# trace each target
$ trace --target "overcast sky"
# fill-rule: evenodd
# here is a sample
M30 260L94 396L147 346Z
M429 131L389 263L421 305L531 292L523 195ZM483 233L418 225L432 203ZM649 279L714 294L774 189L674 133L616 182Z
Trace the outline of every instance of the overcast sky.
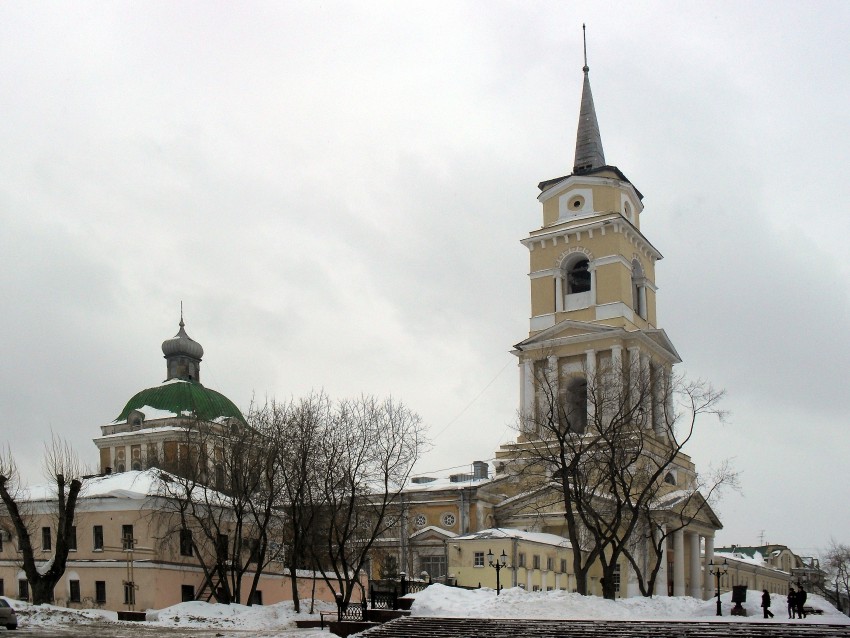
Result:
M498 446L513 439L519 384L511 346L529 335L528 253L518 241L543 222L536 183L571 171L582 80L581 24L586 21L592 85L607 161L621 169L645 196L641 230L665 257L657 266L658 318L684 360L682 370L728 389L729 424L706 423L689 450L701 470L728 456L740 470L743 494L727 493L717 508L724 525L717 545L778 542L806 554L848 538L848 337L850 194L846 172L850 162L850 4L843 2L683 3L429 2L68 3L8 2L0 3L0 426L30 480L37 481L42 442L54 431L74 440L82 457L96 465L94 439L134 393L166 378L160 343L176 333L182 300L188 334L205 346L201 380L246 410L253 396L287 398L322 388L333 397L392 394L423 416L435 445L416 468L426 474L492 459ZM787 490L784 508L770 498L779 484Z

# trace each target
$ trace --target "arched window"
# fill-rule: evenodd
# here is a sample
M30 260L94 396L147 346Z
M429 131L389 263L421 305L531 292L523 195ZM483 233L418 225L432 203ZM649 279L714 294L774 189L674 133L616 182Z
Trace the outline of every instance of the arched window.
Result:
M591 291L591 275L589 269L589 263L587 259L582 259L575 262L567 268L566 278L567 284L566 294L574 294Z
M573 432L581 434L585 432L587 425L587 382L585 378L581 377L570 380L562 391L559 409L559 422L561 427Z
M668 472L664 479L664 482L671 485L676 485L677 483L676 478L673 472Z

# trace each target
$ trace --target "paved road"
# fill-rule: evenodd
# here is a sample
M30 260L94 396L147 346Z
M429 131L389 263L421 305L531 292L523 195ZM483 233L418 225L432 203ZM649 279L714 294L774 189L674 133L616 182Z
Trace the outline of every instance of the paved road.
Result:
M139 624L88 623L84 624L56 627L33 626L19 625L18 631L10 632L0 627L0 638L16 638L20 636L36 635L42 638L64 638L69 637L92 638L155 638L161 636L172 638L312 638L320 636L329 636L328 631L322 633L317 630L262 630L206 629L154 626Z

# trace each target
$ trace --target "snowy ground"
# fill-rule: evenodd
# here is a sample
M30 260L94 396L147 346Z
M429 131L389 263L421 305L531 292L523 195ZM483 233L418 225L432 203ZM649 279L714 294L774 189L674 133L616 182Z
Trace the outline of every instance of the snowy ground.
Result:
M747 617L730 617L731 593L722 597L723 617L716 617L716 601L703 601L688 597L631 598L611 601L558 591L546 592L527 592L521 588L505 589L498 598L492 589L469 590L434 585L414 595L413 616L424 616L510 618L710 621L715 622L763 622L759 592L748 591ZM327 630L296 630L294 620L311 618L306 614L295 615L290 602L264 606L221 605L199 602L182 603L162 610L148 612L148 621L144 623L117 622L117 613L98 610L72 610L50 606L34 606L7 598L18 611L20 632L56 636L116 637L155 636L297 636L311 638L328 635ZM824 614L790 622L812 624L850 624L850 620L819 596L810 595L808 605L824 610ZM777 617L771 622L788 622L784 596L773 595L771 609Z
M528 592L520 588L505 589L498 598L493 589L464 590L437 585L433 585L415 595L416 601L412 608L412 616L427 616L510 618L577 619L644 620L691 620L727 622L764 621L761 606L761 592L749 591L745 605L748 617L731 616L731 591L721 596L722 617L716 617L716 599L705 601L689 597L627 598L614 601L560 591L540 592ZM805 619L793 621L798 623L839 624L850 625L850 618L840 613L822 597L809 594L807 605L824 610L821 616L810 615ZM785 596L773 594L770 609L775 615L774 622L788 620Z

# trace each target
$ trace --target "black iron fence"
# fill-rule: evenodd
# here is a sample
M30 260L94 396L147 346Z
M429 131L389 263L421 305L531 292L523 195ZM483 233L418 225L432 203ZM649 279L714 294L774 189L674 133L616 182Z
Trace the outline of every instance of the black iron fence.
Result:
M342 595L336 595L337 611L337 618L339 622L365 622L367 613L367 601L364 599L359 602L352 602L344 603Z

